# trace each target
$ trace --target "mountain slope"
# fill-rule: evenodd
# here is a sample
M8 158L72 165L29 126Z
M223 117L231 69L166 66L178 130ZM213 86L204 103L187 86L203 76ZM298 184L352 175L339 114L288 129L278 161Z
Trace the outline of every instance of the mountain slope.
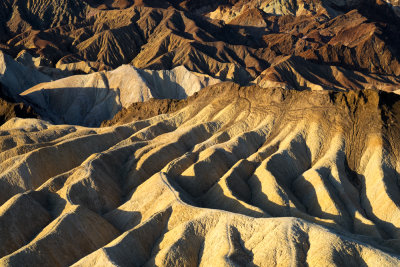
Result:
M138 68L153 69L170 69L183 65L189 70L209 75L224 80L230 80L245 84L254 79L283 56L297 56L321 64L338 65L347 69L381 75L400 75L398 26L400 19L388 11L390 7L383 3L379 5L372 2L361 6L357 1L343 1L339 3L330 1L292 1L288 4L295 10L288 12L269 11L271 6L286 6L282 1L239 1L233 6L227 5L229 11L240 10L238 14L234 13L231 20L220 21L218 16L210 15L211 19L175 1L161 5L138 2L127 8L119 10L102 10L93 8L83 20L57 27L53 27L43 30L28 30L9 39L5 44L12 50L27 49L44 58L60 69L86 73L102 70L108 70L130 63Z
M89 126L99 126L103 120L111 120L118 111L129 106L133 103L145 101L151 98L158 98L183 99L191 95L205 87L220 82L219 80L210 77L206 75L197 74L189 71L183 66L175 68L170 71L156 71L136 69L132 66L124 65L114 70L107 72L98 72L86 75L76 75L50 82L39 84L21 93L22 98L33 105L43 118L49 119L54 122L60 124L75 124Z
M24 1L18 0L4 0L0 5L0 27L9 36L13 36L31 28L38 30L41 30L70 23L75 23L84 19L89 6L85 1L67 0L41 0L37 1L33 0ZM4 41L3 38L7 36L0 36L0 41Z
M301 57L283 57L281 62L277 62L269 68L262 72L260 76L254 82L262 87L279 87L288 89L303 90L338 90L342 91L349 90L376 89L391 92L397 92L400 88L400 81L399 76L388 75L366 74L362 72L346 69L342 67L331 65L324 65L305 60Z
M20 93L28 89L33 86L43 82L47 82L52 81L50 77L33 68L27 67L20 63L15 61L12 57L0 51L0 84L5 85L2 89L2 94L4 94L11 98L17 98Z

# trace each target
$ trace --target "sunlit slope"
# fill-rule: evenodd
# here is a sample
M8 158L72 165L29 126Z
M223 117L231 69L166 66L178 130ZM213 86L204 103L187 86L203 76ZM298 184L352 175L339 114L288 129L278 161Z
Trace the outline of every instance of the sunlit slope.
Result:
M399 265L400 216L398 179L399 97L393 94L368 90L351 92L297 91L243 87L230 83L223 83L201 90L189 105L175 112L118 126L95 129L63 125L55 126L36 119L13 119L0 128L0 230L0 264L7 266L36 265L51 266L75 264L81 266L125 266L154 265L169 266L224 265L241 266L245 264L290 266L297 265L321 266L329 264L355 266L366 264L373 266Z

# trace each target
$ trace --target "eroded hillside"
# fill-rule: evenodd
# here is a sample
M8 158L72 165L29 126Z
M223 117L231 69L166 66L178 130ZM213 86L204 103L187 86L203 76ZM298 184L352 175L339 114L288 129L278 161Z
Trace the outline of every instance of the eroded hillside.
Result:
M399 76L400 72L398 44L399 18L392 9L390 4L378 3L371 1L319 1L204 1L196 2L190 1L93 1L90 6L84 2L68 1L68 7L62 13L53 7L58 0L39 1L40 5L24 5L21 0L8 7L13 12L22 12L25 8L31 11L28 26L18 26L18 30L12 30L13 25L25 25L24 16L14 15L9 21L7 16L3 16L5 31L11 32L8 39L3 41L3 50L11 54L15 54L24 49L47 60L45 64L64 70L87 73L105 69L112 69L124 64L131 64L138 68L153 69L170 69L183 65L189 70L209 75L224 80L231 80L244 84L254 79L284 56L297 56L318 64L339 65L349 71ZM49 22L45 25L33 23L38 20ZM49 11L41 16L43 9ZM99 7L104 2L105 6Z
M400 261L400 94L400 8L398 0L288 0L83 0L0 0L0 266L380 266L400 266Z
M35 265L149 265L237 265L252 264L260 266L342 264L356 266L367 264L398 265L400 260L398 195L398 154L400 97L393 94L369 90L350 92L267 90L256 86L240 87L232 83L222 83L200 91L189 104L176 112L122 125L95 129L72 126L55 126L39 120L12 119L0 128L2 182L0 224L9 229L1 238L1 264L15 266L28 262Z

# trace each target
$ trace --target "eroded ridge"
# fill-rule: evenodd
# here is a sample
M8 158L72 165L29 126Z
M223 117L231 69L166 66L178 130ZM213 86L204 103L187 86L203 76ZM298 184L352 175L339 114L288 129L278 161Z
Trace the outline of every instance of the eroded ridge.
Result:
M256 86L240 87L232 83L222 83L204 89L191 99L191 104L175 112L117 126L94 128L63 125L52 125L36 119L13 119L0 127L0 265L19 266L27 263L45 266L69 265L86 266L100 265L105 266L184 266L301 265L318 266L330 264L353 266L378 264L384 266L400 264L399 171L398 154L400 95L369 90L349 92L307 91L302 92L279 89L264 89Z

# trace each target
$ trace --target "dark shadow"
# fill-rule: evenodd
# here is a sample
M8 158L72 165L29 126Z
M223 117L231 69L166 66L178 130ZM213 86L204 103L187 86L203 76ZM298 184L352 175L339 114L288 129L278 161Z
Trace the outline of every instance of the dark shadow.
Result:
M185 89L179 84L174 81L172 81L166 70L154 71L151 74L141 69L137 69L138 73L145 79L147 84L148 84L153 96L159 99L186 99L188 96ZM162 78L160 72L165 72Z
M336 246L333 250L332 260L336 266L346 266L363 267L367 267L369 266L364 260L360 254L360 252L352 246L348 245L343 248L337 247Z
M331 170L325 167L317 169L317 172L320 176L325 189L326 189L329 196L335 204L337 210L342 214L338 215L331 214L323 211L320 205L319 206L317 195L312 183L308 182L301 174L296 180L301 181L309 190L307 196L308 197L313 200L312 205L312 211L309 206L303 202L302 203L305 207L308 215L309 214L314 217L332 220L347 229L352 229L352 220L345 220L351 218L347 211L345 206L342 202L340 198L337 197L339 194L329 180L329 176L331 175ZM302 197L299 193L293 192L298 196L301 202Z
M5 240L1 237L0 240L9 242L7 248L3 249L0 249L0 258L14 252L28 244L47 226L58 217L60 213L58 212L64 209L66 201L54 193L37 191L27 191L17 196L13 204L8 207L3 214L3 219L6 219L10 216L22 223L17 223L11 227L13 227L13 231L9 232L4 228L0 230L1 235L9 236L9 240ZM26 212L24 212L24 209L35 209ZM2 222L3 222L0 217L0 225L5 226ZM58 208L54 208L55 205L59 206ZM24 228L23 224L28 224ZM15 237L17 233L18 237L16 239ZM1 233L6 230L8 232ZM56 213L55 210L59 210Z
M66 201L57 194L53 192L46 190L41 190L37 191L32 191L29 193L32 197L34 199L43 207L50 213L53 220L60 216L60 215L64 209L67 203Z
M122 233L131 229L138 225L142 219L142 215L140 212L134 211L126 211L119 209L121 208L117 208L103 215L104 220L105 219L118 230Z
M389 253L400 253L396 248L382 242L386 239L390 239L393 238L387 235L387 234L381 239L364 235L355 234L343 229L340 224L334 223L329 223L327 222L322 224L318 223L319 224L333 232L345 237L353 239L357 242L368 244L380 249ZM282 206L274 203L268 200L268 196L264 195L264 203L263 207L258 206L275 217L297 217L312 223L316 223L314 220L310 220L313 215L308 209L305 214L310 214L310 218L308 218L303 215L299 216L299 212L294 208L287 206ZM364 211L362 211L365 217L375 223L379 230L381 234L386 234L382 231L381 227L388 227L394 230L399 230L393 226L393 224L380 220L372 214L372 209L370 205L369 200L365 199L366 203L363 204ZM257 180L253 180L254 187L259 188L261 187L261 183ZM324 213L324 216L336 219L335 215ZM316 198L315 190L311 191L311 198ZM373 226L365 225L366 229L369 227L374 230ZM365 190L364 188L360 194L365 194ZM273 212L275 210L279 213ZM363 189L365 186L363 183ZM316 216L317 218L320 216Z
M9 120L16 117L21 118L38 118L39 116L34 112L32 107L26 104L22 103L15 103L6 101L0 98L0 126Z
M115 245L104 248L104 251L112 262L120 266L143 266L152 256L154 250L159 251L160 249L159 244L165 234L168 230L167 225L173 209L171 207L166 210L154 215L140 225L136 226L132 231L130 228L128 233L124 232L124 237Z
M56 124L67 124L94 127L99 127L103 121L112 119L117 112L121 110L120 103L115 102L118 97L119 91L113 90L108 88L86 87L70 87L66 88L57 88L45 90L44 89L33 92L22 96L26 102L30 103L36 112L43 118L51 121Z
M348 8L343 7L335 6L334 2L328 2L322 1L322 5L327 8L327 3L331 4L336 10L346 13L352 10L356 9L358 13L367 18L369 20L366 22L372 22L377 24L381 31L376 35L380 38L387 44L388 44L388 48L397 59L400 62L400 35L398 34L400 31L400 17L398 17L388 3L384 1L363 1L358 4L351 6Z
M365 176L361 175L362 174L357 174L359 181L361 185L360 196L361 207L364 209L364 213L367 219L371 220L377 227L381 234L384 239L391 239L396 238L400 229L390 222L379 219L374 213L372 207L371 200L367 197L366 192L366 185ZM400 194L399 193L398 187L389 186L394 183L388 183L388 180L393 179L393 176L387 175L387 172L384 172L383 180L385 184L385 188L389 198L395 203L397 207L399 207L398 202ZM394 173L394 170L391 170L392 174ZM395 175L398 176L398 174Z
M269 30L265 27L250 26L234 25L226 24L222 22L220 23L206 19L205 17L197 14L188 12L182 13L176 13L176 17L175 15L174 18L180 17L180 19L176 21L176 26L181 25L176 29L181 29L181 31L175 33L182 36L188 33L185 33L185 28L183 23L182 16L184 16L193 21L197 28L196 35L203 40L197 40L203 43L221 41L223 41L228 44L235 45L245 45L254 48L261 48L263 45L263 41L259 38Z
M245 206L240 203L237 199L233 199L226 196L223 191L219 184L215 184L210 190L214 190L215 194L219 196L217 202L212 202L208 199L204 195L196 200L197 206L204 208L219 210L223 210L234 213L238 213L255 218L269 217L266 213L252 210ZM248 203L252 201L248 201Z
M332 64L318 64L313 61L309 61L297 56L292 56L288 61L294 61L297 66L302 66L295 69L297 73L313 84L320 85L325 88L329 90L337 90L336 87L340 88L351 89L363 89L364 87L362 83L367 83L367 80L356 72L339 66L336 66L344 75L350 82L354 84L354 87L350 87L346 84L342 84L333 74L331 67L336 65ZM300 91L307 90L311 90L311 88L304 86L300 85L297 80L294 74L290 69L283 68L279 70L280 75L285 79L283 80L290 85L295 89ZM377 77L380 81L389 83L394 84L389 79L385 79L382 77ZM364 75L372 77L373 76L367 73Z
M2 193L0 195L0 206L4 204L6 202L11 198L17 194L22 193L25 191L22 187L14 185L10 185L10 183L6 180L0 179L0 189Z
M254 253L246 248L244 245L244 242L241 237L241 234L238 229L234 226L230 225L228 229L228 235L230 236L229 240L231 244L229 245L232 246L231 250L230 250L232 253L225 256L226 257L226 261L232 263L234 267L235 266L246 266L251 267L256 266L253 262L254 257Z

